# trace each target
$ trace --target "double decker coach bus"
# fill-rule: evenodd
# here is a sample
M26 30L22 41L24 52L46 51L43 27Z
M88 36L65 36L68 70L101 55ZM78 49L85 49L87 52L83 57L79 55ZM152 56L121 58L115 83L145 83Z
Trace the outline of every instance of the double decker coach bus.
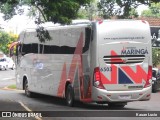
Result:
M52 40L40 42L37 36L36 29L27 29L21 33L17 43L12 44L11 48L15 45L17 45L16 50L17 59L16 64L16 82L17 88L25 90L25 94L31 98L35 93L39 93L54 96L65 98L68 106L73 106L75 100L86 102L106 103L110 106L116 106L124 107L128 102L149 100L151 96L152 59L151 46L151 37L149 24L145 21L137 20L105 20L83 24L50 27L46 27Z

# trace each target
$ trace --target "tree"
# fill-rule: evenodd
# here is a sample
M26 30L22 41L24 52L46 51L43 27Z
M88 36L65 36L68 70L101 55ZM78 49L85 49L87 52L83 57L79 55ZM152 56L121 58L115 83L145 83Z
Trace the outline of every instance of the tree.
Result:
M130 15L130 10L131 12L132 8L136 8L140 5L142 4L149 5L153 2L159 2L156 0L100 0L99 4L98 2L98 7L102 14L100 15L103 16L105 18L109 18L113 16L119 16L121 18L128 18Z
M43 16L43 20L46 22L47 21L51 21L55 23L68 24L71 22L71 19L75 19L77 17L77 13L80 7L88 4L93 0L1 0L0 3L0 11L5 15L4 17L6 20L11 18L16 14L20 14L23 12L23 8L20 6L25 5L30 6L30 8L36 8L39 12L40 15Z
M97 0L92 0L92 2L84 7L80 8L78 12L78 18L82 19L86 19L93 20L96 16L97 18L98 13L97 2Z
M141 16L144 17L155 17L160 18L160 3L152 3L149 7L149 9L147 10L142 11Z
M136 9L135 8L131 8L131 10L129 12L129 18L134 18L138 17L138 13Z
M153 66L154 67L156 67L159 63L160 65L160 49L158 48L152 48L152 58L153 62L152 60Z
M78 12L78 14L77 18L80 19L88 19L88 13L86 9L87 8L80 8Z
M41 23L51 21L55 23L68 24L70 24L72 19L78 18L77 17L78 11L81 6L84 6L90 3L93 0L1 0L0 3L0 12L4 14L4 19L6 20L11 18L15 15L18 14L22 14L24 11L23 7L24 5L29 6L30 10L32 11L31 14L35 15L36 18L35 23L38 25L37 30L37 35L39 39L41 42L45 42L47 40L51 40L51 38L47 30L46 30L41 26L40 25Z
M1 50L4 54L8 54L9 52L9 45L13 42L17 40L18 36L11 33L10 34L3 31L0 31L0 52Z

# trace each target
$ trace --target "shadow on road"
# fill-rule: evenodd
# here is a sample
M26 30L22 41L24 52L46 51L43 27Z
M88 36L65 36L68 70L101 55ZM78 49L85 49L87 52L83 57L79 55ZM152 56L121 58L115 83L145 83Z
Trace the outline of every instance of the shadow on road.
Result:
M107 106L109 105L105 104L89 103L84 103L77 101L75 101L74 108L73 107L74 111L75 109L80 110L80 109L95 110L145 110L143 109L138 109L124 108L126 107L122 108L117 107L111 108ZM66 104L65 99L60 98L46 95L39 94L35 94L35 97L31 98L32 99L38 101L42 103L47 103L55 105L61 106L67 109L68 107ZM25 97L26 97L24 93L20 93ZM69 107L70 109L68 110L70 110L73 108Z

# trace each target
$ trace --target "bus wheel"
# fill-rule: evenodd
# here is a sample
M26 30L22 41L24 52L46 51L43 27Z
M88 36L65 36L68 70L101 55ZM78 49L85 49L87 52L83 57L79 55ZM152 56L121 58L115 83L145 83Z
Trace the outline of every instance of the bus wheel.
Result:
M73 88L70 83L67 87L66 96L66 102L68 106L72 107L74 102L74 93Z
M33 93L29 91L28 85L28 81L26 80L25 79L24 85L25 95L28 97L32 97L33 95L32 96Z

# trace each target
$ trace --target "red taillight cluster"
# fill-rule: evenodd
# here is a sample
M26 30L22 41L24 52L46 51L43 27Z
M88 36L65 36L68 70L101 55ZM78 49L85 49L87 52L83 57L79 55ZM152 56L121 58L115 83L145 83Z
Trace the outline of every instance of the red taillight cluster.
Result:
M145 84L144 88L151 86L152 78L152 66L149 66L148 71L147 80Z
M100 71L99 67L96 67L94 70L94 83L93 83L95 87L102 89L105 89L102 83L101 78Z

